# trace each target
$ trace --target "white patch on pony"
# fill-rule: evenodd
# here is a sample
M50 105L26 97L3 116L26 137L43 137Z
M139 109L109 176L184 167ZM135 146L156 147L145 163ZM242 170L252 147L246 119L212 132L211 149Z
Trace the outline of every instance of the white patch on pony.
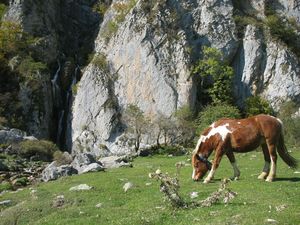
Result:
M193 167L192 179L194 179L195 175L195 169Z
M214 128L215 124L216 123L214 123L209 126L212 128Z
M276 118L278 122L282 125L283 125L283 122L278 118Z
M241 122L238 122L238 124L241 124Z
M230 125L229 124L227 123L221 126L219 126L210 130L210 131L207 135L202 138L202 134L199 140L202 139L201 142L204 142L212 136L216 135L214 134L219 134L221 137L223 141L224 141L228 133L232 133L232 131L231 131L226 127Z

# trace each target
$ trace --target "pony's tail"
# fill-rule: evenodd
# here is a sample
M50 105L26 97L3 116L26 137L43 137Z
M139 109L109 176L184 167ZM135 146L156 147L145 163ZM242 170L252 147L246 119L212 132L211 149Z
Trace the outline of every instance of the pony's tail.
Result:
M298 167L298 161L288 153L287 149L284 143L284 139L282 131L281 131L277 147L277 152L278 150L279 155L286 164L292 168L295 169Z

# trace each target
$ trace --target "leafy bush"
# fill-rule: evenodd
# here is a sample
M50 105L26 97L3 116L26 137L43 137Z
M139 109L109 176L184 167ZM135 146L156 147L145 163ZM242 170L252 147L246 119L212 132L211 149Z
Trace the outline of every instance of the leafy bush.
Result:
M252 96L248 98L247 98L245 102L245 112L246 116L252 116L260 114L268 114L273 115L274 113L274 112L268 101L264 99L259 96Z
M282 105L280 109L279 116L279 118L283 121L284 127L285 138L288 144L295 146L299 146L300 140L300 117L293 116L296 112L298 109L297 105L292 101L288 101L283 104Z
M229 66L225 61L224 63L222 52L214 48L204 46L203 51L203 57L195 66L193 70L193 74L197 74L201 76L204 81L208 80L207 87L203 86L202 89L208 89L206 90L211 98L213 104L218 104L224 103L231 104L233 95L232 90L232 85L234 73L233 68ZM212 78L213 82L210 81Z
M200 134L204 129L210 125L215 121L222 118L239 118L241 117L239 109L234 106L226 104L221 104L217 105L210 105L205 108L199 113L197 121L198 128L197 129L197 134Z
M116 14L114 18L107 23L104 34L105 41L108 42L112 36L116 33L119 27L119 24L123 22L124 21L126 16L130 11L136 4L136 0L129 0L131 1L124 2L114 3L112 7L114 8Z
M12 190L13 189L12 185L8 182L1 182L0 185L0 193L3 191Z
M72 158L71 156L60 151L55 151L53 155L53 160L55 160L59 165L63 165L70 164L72 162Z
M282 41L299 57L300 57L300 52L299 54L300 48L300 40L299 36L296 31L297 29L293 23L288 21L289 20L285 20L276 14L275 13L268 16L267 15L266 21L266 25L269 27L272 37L276 38Z
M100 54L95 55L92 60L93 65L97 66L98 68L104 70L102 71L107 71L109 70L109 66L107 62L106 56L105 55L100 53Z
M59 151L58 147L53 143L51 141L43 140L34 141L26 140L27 141L22 141L19 145L20 148L19 153L20 155L24 157L29 158L33 156L37 157L37 159L44 161L51 161L53 157L54 152Z
M5 13L7 8L7 6L6 5L1 3L0 6L0 21L1 19Z

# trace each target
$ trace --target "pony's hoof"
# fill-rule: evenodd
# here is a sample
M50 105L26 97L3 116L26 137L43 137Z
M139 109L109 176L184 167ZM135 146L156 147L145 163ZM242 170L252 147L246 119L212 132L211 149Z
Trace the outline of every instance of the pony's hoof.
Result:
M266 177L268 178L264 181L269 182L273 182L274 178L272 177Z
M202 182L205 184L209 183L211 181L206 179Z
M236 177L231 177L230 179L231 181L235 181L239 180L239 177L235 176Z
M258 176L259 177L257 178L262 180L266 178L268 174L264 172L263 172Z

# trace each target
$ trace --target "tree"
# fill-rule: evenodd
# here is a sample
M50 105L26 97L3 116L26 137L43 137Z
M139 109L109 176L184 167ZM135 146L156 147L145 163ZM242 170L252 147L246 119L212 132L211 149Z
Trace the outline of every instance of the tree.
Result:
M209 105L204 108L199 114L196 122L197 126L197 135L201 134L201 132L215 121L220 119L223 118L236 118L236 119L241 117L240 112L238 108L234 106L226 104L220 104L218 105Z
M173 134L173 138L175 138L177 143L182 143L180 144L186 145L194 138L195 132L195 125L194 121L195 117L194 118L194 113L190 108L190 107L186 105L177 109L176 113L175 111L176 129L173 129L174 133Z
M160 145L160 140L162 135L164 139L164 145L167 145L167 138L169 134L172 129L173 127L174 129L174 124L172 120L164 115L160 113L158 113L154 121L154 123L156 130L156 140L158 148Z
M197 74L201 76L202 80L202 89L206 89L211 99L213 104L226 103L231 103L233 95L232 90L232 85L234 73L233 68L227 65L225 61L222 59L223 57L222 53L217 49L205 46L203 49L203 57L193 69L193 74ZM208 83L205 88L204 82L206 78L206 80L212 79L212 83L208 81Z
M133 134L134 138L134 142L135 150L138 151L140 146L141 138L142 134L146 131L149 124L149 120L145 117L143 111L137 106L133 104L129 104L125 110L123 116L123 121L127 127L128 131Z
M252 116L264 113L264 114L268 114L273 115L274 113L274 112L271 106L268 101L264 99L259 96L250 96L252 97L248 97L245 101L245 110L246 116Z

